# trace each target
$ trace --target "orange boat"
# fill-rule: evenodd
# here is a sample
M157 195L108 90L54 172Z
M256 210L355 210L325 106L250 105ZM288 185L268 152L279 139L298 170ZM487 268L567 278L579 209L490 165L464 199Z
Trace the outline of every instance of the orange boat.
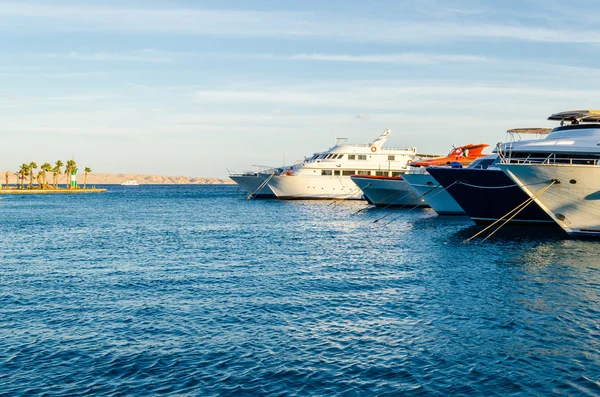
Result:
M481 152L490 145L486 144L467 144L469 145L460 146L455 148L445 157L439 157L411 162L409 166L418 167L423 167L439 165L446 165L450 163L459 163L464 166L469 164L480 157L489 155Z

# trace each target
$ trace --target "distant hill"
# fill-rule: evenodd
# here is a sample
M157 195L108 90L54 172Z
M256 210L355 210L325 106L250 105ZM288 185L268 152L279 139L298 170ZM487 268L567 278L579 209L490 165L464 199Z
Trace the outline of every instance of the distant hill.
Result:
M113 174L89 173L87 181L88 186L89 185L120 184L126 181L135 180L140 184L233 184L234 182L228 178L187 177L185 176L165 176L142 174ZM84 179L84 174L77 174L78 184L83 185ZM64 176L61 179L61 183L63 183Z

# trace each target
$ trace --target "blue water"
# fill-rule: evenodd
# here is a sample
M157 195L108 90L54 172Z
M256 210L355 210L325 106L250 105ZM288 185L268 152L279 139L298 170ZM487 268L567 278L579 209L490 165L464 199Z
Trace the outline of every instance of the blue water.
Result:
M398 219L387 225L372 222L386 213L378 209L355 213L366 205L361 202L315 202L245 201L229 186L111 187L107 194L83 196L4 196L0 203L0 395L74 396L87 394L116 396L319 395L329 396L422 395L600 395L600 243L572 240L557 232L523 229L502 231L483 244L460 244L479 229L463 218L439 219L430 210L399 210L385 220Z

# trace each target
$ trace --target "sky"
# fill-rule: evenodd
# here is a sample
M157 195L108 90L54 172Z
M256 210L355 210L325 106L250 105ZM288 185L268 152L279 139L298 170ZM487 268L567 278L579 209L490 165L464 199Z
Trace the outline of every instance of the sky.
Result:
M570 2L547 0L517 1L367 1L219 1L149 0L57 1L0 0L0 141L3 146L0 169L15 171L22 162L44 163L75 158L79 165L103 173L137 173L215 177L252 169L252 165L280 166L333 146L336 137L347 137L350 143L366 143L388 128L393 130L388 146L417 148L419 152L447 153L454 144L504 142L508 128L555 126L545 119L552 113L573 109L600 108L600 30L592 1Z

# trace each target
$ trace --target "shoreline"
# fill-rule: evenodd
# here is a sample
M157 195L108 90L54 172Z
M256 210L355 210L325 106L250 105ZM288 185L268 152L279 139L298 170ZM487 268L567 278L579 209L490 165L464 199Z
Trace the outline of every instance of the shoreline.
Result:
M99 193L103 193L107 191L107 189L101 189L93 188L91 189L0 189L0 195L21 195L44 194L82 194Z

